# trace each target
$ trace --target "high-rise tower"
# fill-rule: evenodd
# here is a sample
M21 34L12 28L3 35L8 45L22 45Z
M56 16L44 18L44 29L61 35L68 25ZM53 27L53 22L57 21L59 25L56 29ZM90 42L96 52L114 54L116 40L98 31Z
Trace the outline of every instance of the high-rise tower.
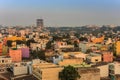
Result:
M37 19L36 26L37 24L37 27L43 28L44 27L43 20L44 19Z

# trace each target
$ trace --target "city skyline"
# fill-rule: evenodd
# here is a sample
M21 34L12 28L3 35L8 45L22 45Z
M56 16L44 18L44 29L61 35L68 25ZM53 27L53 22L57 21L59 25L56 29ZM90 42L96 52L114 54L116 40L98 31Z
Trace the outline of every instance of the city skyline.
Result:
M104 25L111 24L120 25L119 20L120 22L120 8L119 10L120 5L120 1L118 0L88 0L50 0L14 0L0 0L0 25L5 25L9 26L20 25L24 26L29 25L35 25L36 21L36 19L44 19L45 26L73 26L90 25Z

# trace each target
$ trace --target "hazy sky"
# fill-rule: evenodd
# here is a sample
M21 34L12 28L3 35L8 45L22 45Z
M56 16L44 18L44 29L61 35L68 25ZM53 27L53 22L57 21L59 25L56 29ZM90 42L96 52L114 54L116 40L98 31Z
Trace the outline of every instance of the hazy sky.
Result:
M93 24L101 25L106 24L113 24L120 25L120 0L0 0L0 24L2 25L6 25L10 26L13 25L35 25L37 17L38 18L43 18L45 26L77 26Z

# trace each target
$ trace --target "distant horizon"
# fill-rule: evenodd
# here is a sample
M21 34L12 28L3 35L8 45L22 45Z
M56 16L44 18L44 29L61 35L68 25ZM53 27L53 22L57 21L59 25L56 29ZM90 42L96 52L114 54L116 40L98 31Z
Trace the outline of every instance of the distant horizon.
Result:
M0 0L0 25L7 26L14 26L18 25L25 26L33 25L36 26L36 19L44 19L44 25L48 27L51 26L51 27L54 26L58 27L61 26L77 26L94 25L100 25L98 26L107 25L112 25L110 24L118 25L119 27L120 23L120 0Z
M110 26L110 24L105 24L107 25L86 25L74 26L43 26L46 27L55 27L55 28L59 27L57 28L62 27L82 27L87 26L85 27L89 26L87 27L92 27L96 26L97 27ZM32 25L23 25L25 26L21 25L14 25L10 26L6 25L0 25L0 26L5 27L18 27L16 26L23 27L33 27L31 26L36 27L38 26ZM116 27L120 26L120 25L115 25L111 24L111 26Z

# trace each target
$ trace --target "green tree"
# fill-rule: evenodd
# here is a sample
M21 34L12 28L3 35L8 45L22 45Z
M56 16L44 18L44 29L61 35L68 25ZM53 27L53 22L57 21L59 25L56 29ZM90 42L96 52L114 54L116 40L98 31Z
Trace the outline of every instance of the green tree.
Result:
M116 57L116 44L113 44L111 48L111 52L112 51L114 56Z
M53 42L49 41L46 45L46 49L51 49L52 47L51 43Z
M76 41L74 41L74 47L79 47L79 43Z
M46 59L45 55L45 51L43 50L39 51L37 51L38 58L42 60L45 60Z
M64 67L64 68L59 74L59 76L60 80L78 80L76 79L81 77L80 76L78 72L74 67L69 65L70 66Z
M93 51L91 49L87 49L86 52L86 54L88 54Z

